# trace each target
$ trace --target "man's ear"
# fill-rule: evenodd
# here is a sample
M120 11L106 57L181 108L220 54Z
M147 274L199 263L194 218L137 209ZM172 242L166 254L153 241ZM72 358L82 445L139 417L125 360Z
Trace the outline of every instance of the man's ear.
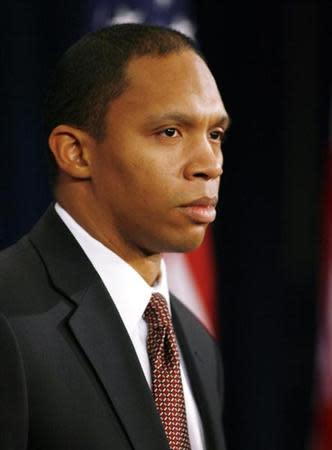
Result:
M90 154L94 139L82 130L68 125L59 125L53 129L48 140L49 146L60 169L71 177L81 179L86 179L90 178Z

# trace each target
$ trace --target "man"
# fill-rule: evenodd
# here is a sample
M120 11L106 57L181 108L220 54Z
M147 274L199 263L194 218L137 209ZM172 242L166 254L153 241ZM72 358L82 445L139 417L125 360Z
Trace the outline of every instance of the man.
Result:
M194 249L201 243L208 224L214 220L222 163L221 145L229 120L213 77L192 41L179 33L165 28L128 24L111 27L87 35L67 51L57 67L46 103L46 126L49 136L55 201L30 233L0 256L0 333L2 354L0 417L1 449L182 450L224 450L222 427L222 379L217 347L198 321L168 292L166 274L161 254L165 252L183 252Z

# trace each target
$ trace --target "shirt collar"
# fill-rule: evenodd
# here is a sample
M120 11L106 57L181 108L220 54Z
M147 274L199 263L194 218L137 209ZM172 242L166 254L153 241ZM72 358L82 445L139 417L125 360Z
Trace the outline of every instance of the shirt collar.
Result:
M131 336L141 320L145 309L151 297L152 293L158 292L165 297L170 312L170 303L167 279L166 267L164 261L161 261L160 276L156 285L150 286L141 276L137 271L115 253L94 238L74 220L72 216L57 203L55 203L55 210L73 235L79 244L99 275L117 308L129 335Z

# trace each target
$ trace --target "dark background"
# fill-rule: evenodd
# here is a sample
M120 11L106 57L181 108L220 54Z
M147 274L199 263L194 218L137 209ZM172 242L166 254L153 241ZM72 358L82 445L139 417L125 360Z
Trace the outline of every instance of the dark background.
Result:
M329 127L331 36L332 11L331 2L231 3L214 0L197 0L194 4L198 39L218 82L226 106L234 122L225 145L225 161L220 214L214 228L217 253L220 301L221 340L225 369L225 419L229 450L303 450L308 448L312 419L314 367L320 250L320 225L325 205L321 202ZM0 247L7 246L28 230L41 214L50 200L45 157L46 141L42 133L42 99L49 73L60 54L88 28L90 1L27 2L14 0L2 3L0 136L1 166L0 191Z
M331 3L317 2L297 2L230 4L209 0L200 5L201 42L218 80L225 103L234 121L229 138L225 145L225 167L222 189L221 215L216 228L220 274L220 313L222 336L221 340L226 372L226 427L230 450L299 450L307 447L311 430L314 356L319 285L320 221L325 206L321 203L324 173L324 161L327 151L332 49L331 41L332 15Z

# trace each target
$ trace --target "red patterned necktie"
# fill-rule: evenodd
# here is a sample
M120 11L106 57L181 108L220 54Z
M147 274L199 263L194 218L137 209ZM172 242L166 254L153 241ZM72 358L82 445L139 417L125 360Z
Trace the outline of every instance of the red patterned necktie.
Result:
M152 380L152 389L154 400L162 422L171 450L190 450L190 444L187 426L187 422L183 390L181 378L179 354L171 319L166 302L163 296L157 293L153 294L143 316L148 325L147 350L151 366Z

